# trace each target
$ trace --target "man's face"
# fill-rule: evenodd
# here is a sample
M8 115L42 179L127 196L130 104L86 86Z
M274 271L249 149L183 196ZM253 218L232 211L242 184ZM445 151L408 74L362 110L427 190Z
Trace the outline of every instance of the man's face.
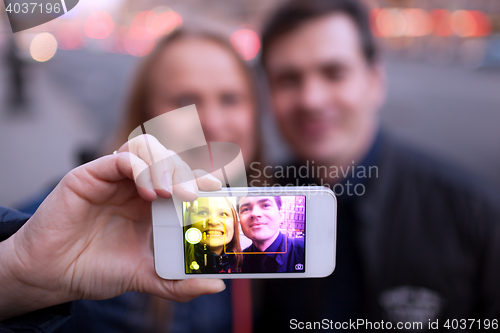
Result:
M242 230L245 235L246 236L253 241L261 242L272 238L279 230L279 226L283 219L274 197L245 197L239 200L239 213Z
M378 65L369 66L362 52L359 31L353 21L345 14L337 13L314 19L276 39L270 47L266 57L266 63L272 95L273 108L281 131L294 150L301 158L315 160L321 163L348 158L363 153L355 151L368 147L377 128L377 111L383 102L384 92L384 80Z

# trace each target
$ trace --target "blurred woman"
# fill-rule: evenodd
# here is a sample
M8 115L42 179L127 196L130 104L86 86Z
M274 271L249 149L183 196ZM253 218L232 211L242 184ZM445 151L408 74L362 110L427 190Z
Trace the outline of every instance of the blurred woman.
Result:
M241 149L247 171L247 177L250 176L250 163L260 160L259 137L257 122L256 95L250 70L240 56L225 37L203 31L194 31L178 30L158 42L157 46L144 61L138 72L132 91L121 130L110 150L114 150L138 126L150 119L167 112L192 104L196 105L202 128L207 142L231 142L237 144ZM219 332L232 330L231 282L227 290L219 294L199 298L186 304L175 303L172 311L174 316L170 327L172 331L188 331ZM151 304L160 317L165 313L165 303L156 299ZM237 256L236 262L242 262ZM235 225L234 230L237 236L237 229ZM219 310L214 312L214 306Z
M254 88L250 72L245 63L226 38L205 32L191 32L179 30L158 41L156 48L145 58L136 76L122 125L117 135L95 157L112 152L128 140L128 136L134 129L150 119L162 114L195 103L200 118L203 131L207 142L231 142L237 144L241 149L248 175L250 163L259 160L259 137L257 127L257 114ZM78 320L78 315L57 332L71 332L77 329L88 332L101 331L106 328L112 331L131 332L151 331L151 324L161 332L167 326L173 331L190 331L217 332L232 330L231 295L228 289L222 293L208 297L201 297L188 303L175 303L173 311L168 309L170 303L161 299L134 293L128 293L110 300L98 301L75 301L74 312L92 313L93 320ZM27 206L24 212L33 213L50 191ZM173 312L174 318L170 322L169 317ZM214 305L218 308L217 312L212 311Z
M178 30L159 41L156 47L144 61L137 74L121 129L109 151L114 150L134 129L150 119L167 112L192 104L196 105L202 128L207 142L231 142L237 144L241 149L247 171L247 177L250 176L250 163L260 160L259 137L257 122L256 96L251 73L248 67L226 38L204 31ZM172 331L188 331L219 332L232 330L231 282L228 289L220 294L202 297L185 304L175 303L172 310L173 320L169 326ZM151 312L157 313L156 318L164 318L167 304L162 300L151 298ZM238 268L241 260L238 256L236 261ZM235 225L234 230L236 235L238 230ZM219 311L213 312L215 306Z
M113 145L114 148L121 142L128 139L128 135L138 126L150 119L162 114L195 103L205 136L207 142L231 142L237 144L241 149L247 169L251 162L259 159L256 101L252 77L246 64L226 39L206 32L190 32L179 30L160 41L155 49L145 60L137 75L122 128Z
M193 202L186 203L186 212L184 218L184 235L192 228L200 231L201 239L199 242L194 244L185 239L185 255L186 273L201 273L205 274L214 273L236 273L241 271L242 258L241 249L239 238L239 226L237 213L232 203L226 197L202 197ZM194 233L199 234L195 230Z

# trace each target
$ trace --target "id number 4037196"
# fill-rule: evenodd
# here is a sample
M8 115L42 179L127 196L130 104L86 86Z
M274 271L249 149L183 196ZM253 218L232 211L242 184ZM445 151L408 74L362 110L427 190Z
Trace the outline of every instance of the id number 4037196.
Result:
M487 329L493 329L495 330L499 328L499 324L498 319L491 319L493 320L487 319L449 319L444 323L443 327L447 329L457 330L458 329L476 330Z
M6 8L6 12L11 13L50 13L60 13L62 9L61 4L57 3L53 4L49 3L41 3L33 2L29 3L9 3Z

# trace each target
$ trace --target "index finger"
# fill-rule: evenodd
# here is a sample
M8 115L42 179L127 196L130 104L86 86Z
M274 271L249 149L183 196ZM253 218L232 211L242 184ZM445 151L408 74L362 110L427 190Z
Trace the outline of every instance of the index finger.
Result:
M138 165L133 165L134 175L137 184L152 184L157 194L162 197L168 198L173 194L183 201L194 201L198 196L198 188L196 180L197 176L189 166L174 152L167 149L153 136L146 134L135 137L121 147L119 151L127 150L146 163ZM214 177L210 177L207 181L201 183L205 190L218 189L221 185L219 180ZM215 184L206 184L212 182Z

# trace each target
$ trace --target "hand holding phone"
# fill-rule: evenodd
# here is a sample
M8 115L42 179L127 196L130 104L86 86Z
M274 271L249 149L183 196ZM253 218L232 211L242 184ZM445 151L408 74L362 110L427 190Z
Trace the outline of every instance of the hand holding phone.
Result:
M150 293L169 300L186 301L202 294L219 292L224 289L223 281L169 281L159 278L153 267L153 255L150 244L151 234L151 201L161 197L166 198L172 196L167 184L172 183L172 179L187 180L173 187L173 193L185 200L196 200L199 189L212 190L220 189L221 183L213 177L198 175L180 161L173 161L172 165L150 167L150 151L153 156L170 154L153 136L138 136L122 147L117 154L109 155L81 166L69 172L44 201L32 217L10 238L0 243L0 320L54 305L78 299L107 299L131 290ZM133 177L139 171L142 178Z

